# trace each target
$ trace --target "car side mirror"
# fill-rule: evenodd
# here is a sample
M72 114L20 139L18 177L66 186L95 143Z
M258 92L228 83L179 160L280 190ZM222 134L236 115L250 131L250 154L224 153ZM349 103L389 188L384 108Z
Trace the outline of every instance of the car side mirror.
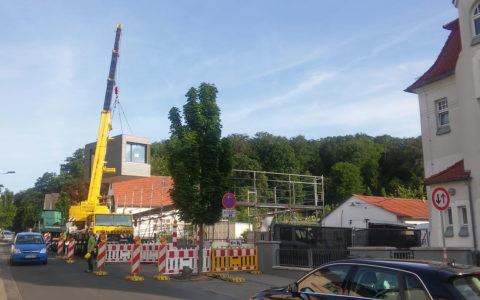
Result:
M10 245L14 245L14 242L12 241L9 242Z
M299 296L298 289L298 284L299 283L295 282L290 284L289 285L287 289L292 295L293 297L297 297Z

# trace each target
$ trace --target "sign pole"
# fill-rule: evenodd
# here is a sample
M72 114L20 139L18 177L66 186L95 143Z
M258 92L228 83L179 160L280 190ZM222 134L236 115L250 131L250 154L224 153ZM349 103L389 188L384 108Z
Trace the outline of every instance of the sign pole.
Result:
M230 218L232 217L232 213L236 212L232 209L235 207L236 203L236 199L235 195L231 193L228 193L223 196L222 200L222 204L227 211L228 212L227 235L227 278L229 278L230 260L230 228L229 230L230 224Z
M228 217L227 236L227 269L227 278L229 278L230 260L230 242L229 235L230 231L229 229L230 221L230 217Z
M444 188L442 187L438 187L433 190L432 195L432 202L434 206L440 213L441 228L443 251L443 260L444 264L447 264L448 260L447 261L446 250L446 245L444 223L444 216L443 211L447 209L449 207L450 201L450 197L448 191Z

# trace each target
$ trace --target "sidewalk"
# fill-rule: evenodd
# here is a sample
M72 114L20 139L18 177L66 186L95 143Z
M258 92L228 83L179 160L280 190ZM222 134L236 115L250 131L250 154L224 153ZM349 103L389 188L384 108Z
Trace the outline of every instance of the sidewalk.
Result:
M4 299L13 300L21 299L21 297L15 282L12 277L9 266L8 267L9 261L9 253L5 252L5 248L8 252L9 249L6 242L0 242L0 258L0 299Z
M285 287L297 280L299 278L291 278L280 276L268 274L254 275L250 273L242 273L244 272L236 274L234 273L230 275L233 276L244 277L246 282L255 282L273 287L281 287L285 286Z

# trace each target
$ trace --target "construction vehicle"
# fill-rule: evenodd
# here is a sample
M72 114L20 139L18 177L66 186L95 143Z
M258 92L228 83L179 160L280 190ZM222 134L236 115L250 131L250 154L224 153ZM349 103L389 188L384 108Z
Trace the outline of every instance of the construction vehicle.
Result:
M40 214L40 218L38 224L38 229L40 233L44 234L44 235L48 233L50 236L50 240L49 249L56 251L57 247L58 238L60 234L66 232L66 227L63 216L63 212L58 210L51 210L43 209Z
M112 97L115 81L117 62L119 55L119 44L122 31L122 25L118 24L116 30L116 36L111 61L103 109L101 113L101 118L92 167L89 187L88 198L77 205L71 205L69 212L69 221L67 224L67 235L76 239L76 253L82 255L86 252L86 245L88 238L88 232L92 230L95 234L106 233L109 241L120 241L121 238L125 242L133 241L133 219L131 214L122 214L112 213L106 205L101 202L102 198L100 191L103 174L116 172L114 168L108 168L105 164L105 159L107 147L107 142L112 139L107 135L111 129L111 107Z

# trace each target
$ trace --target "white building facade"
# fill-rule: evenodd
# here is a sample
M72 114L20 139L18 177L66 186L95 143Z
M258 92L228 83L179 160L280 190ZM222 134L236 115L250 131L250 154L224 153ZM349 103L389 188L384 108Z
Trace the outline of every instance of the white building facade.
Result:
M420 111L426 187L429 205L430 239L431 246L446 247L465 247L477 250L480 233L478 226L480 222L480 0L457 0L452 2L458 10L459 18L443 27L452 32L433 66L405 91L418 94Z
M332 211L324 218L323 222L325 226L330 227L357 228L355 229L369 228L373 225L378 225L382 224L392 226L412 226L428 222L428 211L426 201L411 199L407 199L380 197L357 195L354 194L339 206Z

